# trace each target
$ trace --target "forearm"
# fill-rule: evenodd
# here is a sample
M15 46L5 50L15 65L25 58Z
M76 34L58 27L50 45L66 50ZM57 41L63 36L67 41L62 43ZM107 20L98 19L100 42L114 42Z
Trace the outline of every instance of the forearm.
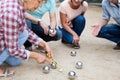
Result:
M44 49L48 46L46 42L43 40L41 41L40 41L38 45L44 48Z
M71 28L71 27L65 24L63 24L63 28L72 35L74 36L77 35Z
M53 29L55 29L57 24L55 20L50 22L50 27Z
M37 23L41 21L41 19L36 18L30 14L26 12L25 15L26 18L32 21Z
M50 13L50 27L53 29L55 29L57 24L56 17L56 13Z
M104 19L101 19L98 23L101 27L109 23L108 22L108 21Z
M30 52L30 54L29 58L36 59L37 59L37 53L35 52Z

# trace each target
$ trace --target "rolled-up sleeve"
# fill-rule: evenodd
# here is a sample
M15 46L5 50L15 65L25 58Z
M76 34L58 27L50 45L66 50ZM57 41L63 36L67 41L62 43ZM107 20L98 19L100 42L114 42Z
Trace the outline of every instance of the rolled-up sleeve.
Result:
M106 19L108 22L110 19L110 15L107 10L105 5L103 3L102 6L102 19Z
M39 37L28 28L27 27L28 33L28 39L33 45L38 46L39 44L43 39L42 39Z
M50 11L49 9L50 13L52 13L56 11L56 4L55 0L51 0L49 1L50 3Z

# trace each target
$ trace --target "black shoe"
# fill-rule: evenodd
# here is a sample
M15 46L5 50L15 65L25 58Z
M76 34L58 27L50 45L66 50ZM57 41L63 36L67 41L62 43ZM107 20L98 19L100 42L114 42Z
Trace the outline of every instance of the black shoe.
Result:
M28 47L25 47L26 50L32 51L32 46Z
M116 50L120 50L120 43L116 43L118 44L112 49Z
M69 44L69 43L62 39L61 42L64 44Z

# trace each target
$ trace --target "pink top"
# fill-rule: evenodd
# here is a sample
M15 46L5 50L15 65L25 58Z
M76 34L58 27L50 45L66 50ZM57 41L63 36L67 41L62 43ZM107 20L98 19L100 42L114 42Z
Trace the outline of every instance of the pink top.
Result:
M79 15L87 10L88 6L88 4L85 0L83 3L83 5L82 5L77 9L72 9L70 5L69 6L69 1L71 0L65 0L61 3L59 11L64 14L67 14L67 18L69 22L70 21L72 20Z

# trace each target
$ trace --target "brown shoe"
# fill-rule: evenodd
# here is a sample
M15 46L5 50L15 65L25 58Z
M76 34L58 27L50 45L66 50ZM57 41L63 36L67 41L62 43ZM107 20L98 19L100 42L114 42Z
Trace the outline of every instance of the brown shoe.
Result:
M118 44L112 49L116 50L120 50L120 43L116 43Z
M73 46L75 49L79 49L80 47L79 43L75 44L73 44Z

